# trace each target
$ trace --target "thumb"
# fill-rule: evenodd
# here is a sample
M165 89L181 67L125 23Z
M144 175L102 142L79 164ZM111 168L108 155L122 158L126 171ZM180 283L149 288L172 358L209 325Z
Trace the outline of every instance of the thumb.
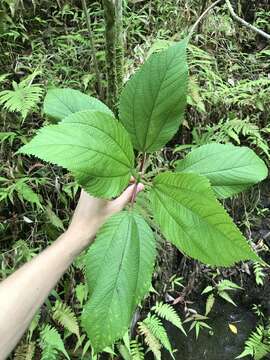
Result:
M110 209L112 213L120 211L131 201L132 197L132 195L136 186L136 184L132 184L134 185L130 185L119 197L112 201L110 205ZM138 183L137 186L136 194L137 194L144 189L144 185L140 183Z

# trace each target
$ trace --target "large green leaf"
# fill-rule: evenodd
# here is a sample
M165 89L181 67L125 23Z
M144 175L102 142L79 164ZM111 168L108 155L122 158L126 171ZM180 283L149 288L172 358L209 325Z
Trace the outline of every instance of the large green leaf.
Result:
M254 151L246 147L240 147L229 144L212 144L204 145L191 151L184 159L177 162L176 165L176 171L187 173L196 173L206 176L210 181L214 191L219 198L226 198L238 193L259 182L266 178L268 173L267 167L264 163L254 152Z
M97 111L82 111L71 115L63 120L60 124L48 126L41 129L38 133L29 143L22 147L19 151L21 153L34 155L44 160L64 167L71 171L80 185L93 196L109 198L118 195L127 185L131 176L134 160L134 156L131 142L128 134L121 124L108 114Z
M133 144L136 149L145 152L152 152L158 150L168 142L178 129L185 109L186 101L188 73L188 69L186 59L186 51L187 41L184 40L158 53L152 54L150 57L140 69L127 83L121 95L120 102L120 119L130 134L132 139Z
M250 259L258 261L259 257L253 252L247 242L224 209L215 197L209 182L206 178L196 174L182 174L164 173L157 176L154 180L154 185L151 191L150 197L154 216L166 238L180 249L184 253L207 264L221 266L229 266L241 260L245 260Z
M60 120L76 112L84 110L96 110L108 113L108 114L113 115L111 111L105 104L98 100L94 98L80 92L80 91L67 88L56 88L49 90L44 100L44 113L51 117L55 119Z
M135 307L149 290L151 285L151 280L154 264L156 251L155 248L155 240L152 231L142 217L131 211L124 211L110 218L108 222L104 225L98 234L94 244L90 248L86 256L87 277L90 295L90 300L86 305L82 317L84 326L87 332L92 345L97 353L102 350L124 335L130 324Z

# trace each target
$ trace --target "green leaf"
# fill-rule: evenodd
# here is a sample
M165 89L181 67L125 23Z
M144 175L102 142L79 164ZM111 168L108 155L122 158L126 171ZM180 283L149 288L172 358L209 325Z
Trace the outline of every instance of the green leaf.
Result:
M83 323L95 352L100 351L122 337L129 327L135 307L149 290L151 285L151 280L155 257L155 240L152 231L142 217L135 213L130 211L123 211L109 219L98 233L96 240L89 250L86 256L86 270L90 296L90 300L86 305L82 317Z
M57 330L53 327L51 325L47 324L42 329L40 333L41 341L40 340L42 349L46 349L46 347L48 348L55 349L63 353L67 359L71 359L70 358L66 350L62 339L60 335Z
M243 288L232 282L226 279L219 281L219 283L217 285L218 290L222 290L220 291L227 290L243 290Z
M63 303L59 300L56 300L55 304L52 310L53 312L53 316L52 314L53 319L63 326L66 329L71 333L75 334L79 340L80 338L79 328L76 316L71 307Z
M259 182L266 178L268 173L267 167L261 159L250 149L246 147L240 147L229 144L213 144L204 145L191 151L184 159L177 162L176 170L180 172L189 173L195 173L206 176L209 179L214 191L219 198L226 198L238 193Z
M67 88L57 88L55 89L50 89L47 94L44 100L44 105L43 109L45 114L55 119L60 120L70 115L79 111L88 110L93 110L98 111L105 112L113 116L112 112L105 104L98 100L94 98L80 92L80 91Z
M62 221L52 209L50 205L46 206L46 214L50 223L58 229L65 231L65 229L64 225Z
M174 358L173 353L172 347L165 328L164 327L160 319L155 315L151 315L148 312L148 316L143 320L143 322L154 336L158 339L165 349L169 351L172 357Z
M157 176L154 180L154 185L151 191L151 201L154 216L166 238L172 242L176 247L184 253L207 264L221 266L229 266L241 260L251 259L255 261L260 261L259 257L254 253L237 227L221 205L216 199L210 185L209 181L204 177L194 174L183 174L164 173Z
M127 186L131 176L134 162L134 155L131 143L128 134L121 124L108 114L96 111L82 111L71 115L63 120L59 125L52 125L42 128L34 138L30 142L19 149L19 153L34 155L44 160L64 167L71 171L80 185L88 192L94 196L108 198L116 196Z
M150 309L156 312L155 313L161 317L169 322L170 322L179 329L186 335L185 329L183 327L182 322L179 316L176 312L172 305L166 303L160 302L156 302L155 306L154 306Z
M212 291L213 291L214 287L213 289L213 286L207 286L202 292L201 294L204 295L202 294L206 294Z
M215 301L215 299L214 294L210 294L207 299L206 303L205 316L209 316L208 315L211 311L214 305Z
M15 185L16 190L19 196L20 197L29 202L33 204L35 204L41 208L42 208L42 206L40 202L39 196L34 192L30 186L25 183L26 179L21 179L17 181Z
M235 306L237 306L234 301L233 301L228 293L224 291L219 291L218 294L219 296L228 302Z
M150 57L135 75L126 84L120 98L120 119L130 134L132 139L133 144L136 149L145 152L152 152L158 150L166 144L176 132L183 117L186 101L188 74L188 69L186 59L186 51L187 41L184 40L158 53L152 54Z
M10 112L20 112L24 120L28 113L35 108L39 101L43 93L43 88L42 88L36 84L29 85L25 80L18 84L15 81L13 84L15 90L4 90L0 92L0 105L3 105L3 108Z
M9 139L13 140L15 138L17 134L14 132L0 132L0 143L8 139Z

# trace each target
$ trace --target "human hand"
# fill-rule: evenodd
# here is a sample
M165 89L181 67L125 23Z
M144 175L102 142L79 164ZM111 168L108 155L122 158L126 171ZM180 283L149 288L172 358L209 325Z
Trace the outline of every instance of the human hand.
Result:
M98 230L109 217L122 210L131 200L134 192L139 193L145 187L140 182L137 186L134 184L130 185L118 198L110 201L93 197L88 194L83 190L81 190L81 194L76 208L71 222L66 233L69 239L76 241L76 245L80 246L81 250L88 246L93 240Z

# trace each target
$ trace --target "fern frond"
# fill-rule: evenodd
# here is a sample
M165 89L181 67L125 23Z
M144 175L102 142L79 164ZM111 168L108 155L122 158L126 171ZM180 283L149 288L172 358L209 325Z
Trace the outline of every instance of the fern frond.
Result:
M138 340L138 338L135 338L137 339L131 341L130 344L130 351L132 358L132 360L144 360L144 352L143 348L141 344Z
M16 349L14 357L14 360L31 360L34 358L35 352L35 343L33 342L29 342L31 343L24 343L18 346Z
M57 360L58 356L58 351L54 348L53 347L48 345L49 346L46 346L43 350L42 349L41 360Z
M233 140L239 145L241 144L241 137L243 137L252 145L263 152L269 159L270 157L269 146L267 140L263 136L265 129L260 129L258 125L257 125L248 118L242 119L235 118L231 120L221 120L218 124L211 126L207 126L204 133L198 136L195 130L193 134L194 139L197 144L203 144L212 142L225 143L229 142Z
M17 112L21 113L23 119L25 119L30 110L34 109L38 103L43 93L43 88L36 84L27 83L26 81L22 81L22 82L18 84L15 82L13 82L13 86L14 90L4 90L0 92L0 104L8 111L13 112Z
M144 340L147 345L154 355L156 360L161 360L161 344L160 342L155 336L144 322L139 322L138 325L138 330L141 336L142 335L144 338Z
M70 360L69 356L67 353L60 335L57 330L53 327L51 325L47 324L42 329L40 333L41 340L40 341L40 345L43 351L42 352L42 360L52 360L56 358L57 354L58 351L62 352L65 356L66 358Z
M57 300L53 308L53 319L55 320L66 329L77 336L78 340L80 337L79 328L75 313L73 311L69 306L65 304L58 300Z
M270 353L270 334L269 330L263 329L265 328L261 325L260 325L256 327L256 329L250 335L248 339L245 343L245 347L244 351L235 359L239 359L244 357L250 355L255 358L253 359L255 360L259 360L263 359L266 355Z
M170 305L162 302L157 302L155 306L152 307L152 310L158 315L162 318L170 322L183 332L186 336L186 333L183 327L182 322L179 316L176 312L174 308Z
M160 342L170 353L173 358L171 344L166 331L161 321L156 315L152 315L148 314L147 318L143 320L143 323L149 328L152 333Z
M265 273L263 272L263 268L259 262L254 262L253 267L254 272L255 276L256 283L257 285L261 285L261 287L264 283L264 281Z

